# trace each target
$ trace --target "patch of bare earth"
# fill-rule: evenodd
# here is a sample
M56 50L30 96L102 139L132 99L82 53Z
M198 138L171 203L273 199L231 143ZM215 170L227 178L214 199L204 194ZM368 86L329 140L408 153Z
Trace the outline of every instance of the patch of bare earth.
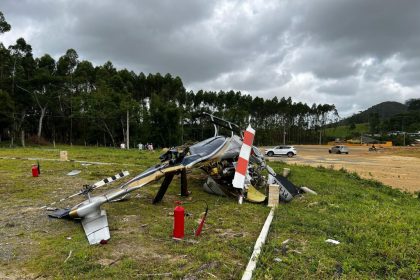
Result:
M298 155L292 158L282 157L278 157L270 158L271 161L281 160L290 164L307 165L316 167L321 166L328 168L339 169L343 168L351 172L355 172L365 179L373 179L395 188L414 193L420 191L420 157L415 156L420 154L420 147L402 148L397 147L380 149L378 152L369 152L367 146L361 147L349 147L349 154L328 154L329 146L321 145L300 145L296 147L298 151Z

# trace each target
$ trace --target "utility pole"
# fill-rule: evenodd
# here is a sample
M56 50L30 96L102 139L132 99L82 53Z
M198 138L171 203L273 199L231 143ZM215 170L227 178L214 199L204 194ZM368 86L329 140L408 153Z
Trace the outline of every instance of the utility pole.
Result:
M285 145L285 141L286 135L285 127L283 124L283 145Z
M13 127L11 143L11 147L13 147L14 143L15 135L17 140L17 128L15 112L15 106L13 106ZM16 62L16 58L15 56L14 62L12 78L12 96L14 99L15 89L15 78Z
M184 143L184 133L183 118L183 113L181 113L181 145L185 144Z
M403 146L406 146L406 132L403 132Z
M127 137L126 142L127 142L126 145L128 150L130 146L129 139L129 110L127 107L127 118L126 122L127 120L126 127L127 125L126 132L126 139Z
M72 106L73 92L72 73L73 72L70 72L70 112L70 144L72 147L73 135L73 108Z

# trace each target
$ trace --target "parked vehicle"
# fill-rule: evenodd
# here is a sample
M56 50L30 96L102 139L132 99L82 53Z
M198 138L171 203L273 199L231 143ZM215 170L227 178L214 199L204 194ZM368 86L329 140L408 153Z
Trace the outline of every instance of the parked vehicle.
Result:
M297 155L297 151L294 146L290 146L282 145L270 149L266 149L264 154L270 157L278 155L285 155L289 157L293 157L293 156Z
M330 153L341 154L343 153L348 154L349 152L349 148L348 150L347 146L341 145L336 145L338 146L334 146L329 149L329 153L332 154Z

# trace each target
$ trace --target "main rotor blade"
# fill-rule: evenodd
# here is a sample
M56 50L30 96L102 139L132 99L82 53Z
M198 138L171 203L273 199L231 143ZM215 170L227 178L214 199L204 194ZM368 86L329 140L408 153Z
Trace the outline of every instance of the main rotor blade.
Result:
M235 172L234 178L232 182L234 188L240 189L244 189L245 180L248 168L248 164L254 138L255 134L255 130L249 125L244 134L243 143L241 147L239 156L236 167Z

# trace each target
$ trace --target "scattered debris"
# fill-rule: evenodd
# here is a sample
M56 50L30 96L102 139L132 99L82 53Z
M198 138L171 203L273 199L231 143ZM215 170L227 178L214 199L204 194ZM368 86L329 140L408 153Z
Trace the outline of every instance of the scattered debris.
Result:
M306 193L314 195L317 195L317 193L309 188L304 186L300 188L302 189L300 190L302 190Z
M220 266L220 263L216 261L211 261L213 262L205 263L202 265L196 270L185 275L183 279L186 280L203 279L203 277L199 277L199 275L205 272L205 273L209 274L208 270L212 270L215 269ZM214 274L213 276L216 278L217 278Z
M73 251L71 249L68 256L65 260L64 263L65 263L69 260L71 256ZM70 239L71 239L71 238L70 237Z
M166 277L172 276L172 273L168 272L169 273L158 273L142 274L137 274L137 276L151 277L158 276L168 276Z
M335 272L334 275L336 278L340 278L344 271L344 270L341 264L339 263L337 263L335 268Z
M199 241L194 239L186 239L174 238L174 237L171 239L177 242L183 242L192 244L196 244L200 242Z
M325 239L325 242L330 243L336 245L340 244L340 242L336 240L331 239L327 239L326 241Z
M65 239L70 240L72 239L72 237L68 237Z
M292 239L287 239L280 244L284 245L288 244L291 240Z
M220 279L218 277L213 274L209 272L206 272L206 273L216 279Z
M70 172L66 174L69 176L74 176L79 174L80 172L81 174L81 170L73 170Z
M275 260L273 261L278 262L282 262L282 259L278 257L277 257L273 259Z
M106 259L101 259L96 262L102 266L111 266L116 263L120 260L119 258L115 260L109 259L108 259L104 258Z
M303 253L297 250L291 250L289 251L300 255L301 254Z
M288 247L288 243L292 240L290 239L286 239L286 240L282 242L281 247L281 251L282 255L286 255L289 248Z
M60 151L60 160L63 161L67 161L68 159L68 155L67 151Z

